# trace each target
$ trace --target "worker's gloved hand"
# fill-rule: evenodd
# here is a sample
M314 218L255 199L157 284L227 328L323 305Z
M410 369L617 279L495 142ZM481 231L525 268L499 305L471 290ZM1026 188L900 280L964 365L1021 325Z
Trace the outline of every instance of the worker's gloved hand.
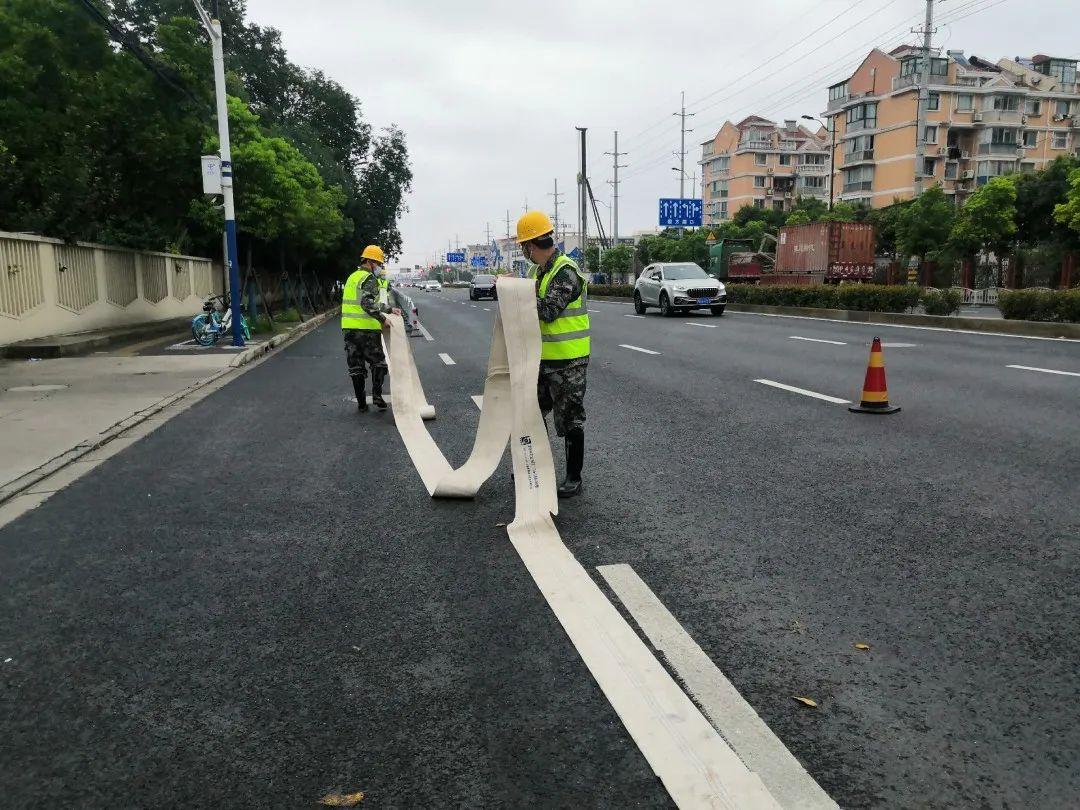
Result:
M390 325L389 321L384 319L381 324L382 330L387 331L391 330L390 329Z
M392 308L391 312L396 315L402 315L402 312L400 308L395 307L393 308Z

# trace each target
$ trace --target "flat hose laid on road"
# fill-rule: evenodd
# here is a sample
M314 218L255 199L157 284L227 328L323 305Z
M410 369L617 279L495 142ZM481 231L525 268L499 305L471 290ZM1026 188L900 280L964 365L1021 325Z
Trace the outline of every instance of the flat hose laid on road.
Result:
M393 388L393 414L403 442L430 496L470 498L496 470L509 439L515 479L515 517L506 532L567 634L642 753L680 808L780 808L756 774L751 773L658 661L565 546L551 517L559 509L552 453L537 399L537 379L541 349L534 281L502 277L499 282L499 312L495 321L479 424L472 451L464 466L453 470L424 426L419 409L427 405L401 317L391 316L388 359Z

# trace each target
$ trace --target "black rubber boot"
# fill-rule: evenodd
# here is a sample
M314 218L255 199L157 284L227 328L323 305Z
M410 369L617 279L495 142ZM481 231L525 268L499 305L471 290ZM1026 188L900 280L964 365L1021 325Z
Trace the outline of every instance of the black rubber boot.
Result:
M359 412L366 412L370 409L366 400L365 381L362 377L353 376L351 378L358 405Z
M383 399L382 388L386 373L385 369L373 369L372 374L372 403L381 410L385 410L388 406L387 402Z
M558 488L557 493L559 498L568 498L582 494L583 486L581 475L584 458L584 434L582 429L576 429L569 432L565 438L567 471L566 479Z

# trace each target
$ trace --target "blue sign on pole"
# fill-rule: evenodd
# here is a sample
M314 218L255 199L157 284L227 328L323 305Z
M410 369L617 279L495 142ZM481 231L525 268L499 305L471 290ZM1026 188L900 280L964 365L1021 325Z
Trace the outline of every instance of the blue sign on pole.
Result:
M582 252L579 247L574 247L567 255L576 261L582 259Z
M686 226L691 227L701 227L703 219L703 207L701 199L687 198L660 198L659 203L659 225L666 227Z
M472 267L488 267L488 261L486 256L472 256L470 262Z
M465 252L448 252L446 255L446 262L452 264L456 263L461 264L465 262Z

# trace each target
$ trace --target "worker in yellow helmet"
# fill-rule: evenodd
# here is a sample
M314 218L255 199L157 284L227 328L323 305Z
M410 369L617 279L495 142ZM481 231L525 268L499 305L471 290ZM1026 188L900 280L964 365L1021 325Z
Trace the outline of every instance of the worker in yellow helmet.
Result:
M385 260L384 252L377 245L369 245L362 251L360 266L350 275L343 288L341 321L348 367L360 413L368 411L365 388L368 365L372 375L372 402L380 409L388 408L381 389L388 370L382 346L382 331L389 328L381 305L379 280Z
M558 489L558 496L564 498L579 495L583 489L584 438L586 374L590 353L590 327L587 306L587 280L574 261L560 251L554 242L554 226L547 215L539 211L528 211L517 222L517 240L526 259L535 266L529 276L536 278L537 310L542 343L538 383L538 399L542 414L552 413L556 434L564 439L566 452L566 477Z

